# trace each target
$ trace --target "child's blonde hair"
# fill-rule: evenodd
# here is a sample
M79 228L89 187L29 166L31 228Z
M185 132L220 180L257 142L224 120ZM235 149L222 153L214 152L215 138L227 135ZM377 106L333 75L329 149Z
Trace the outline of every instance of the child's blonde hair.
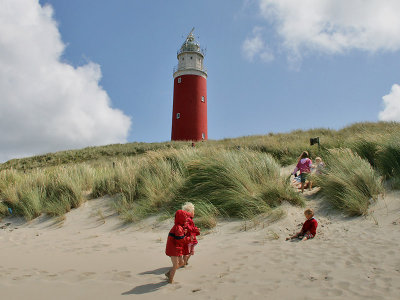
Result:
M303 214L310 215L314 216L314 212L313 209L309 209L311 208L307 209L303 212L305 213Z
M189 202L187 202L182 206L182 210L189 212L194 213L195 208L193 203Z
M322 162L322 161L321 157L316 157L315 161L316 159L316 162Z

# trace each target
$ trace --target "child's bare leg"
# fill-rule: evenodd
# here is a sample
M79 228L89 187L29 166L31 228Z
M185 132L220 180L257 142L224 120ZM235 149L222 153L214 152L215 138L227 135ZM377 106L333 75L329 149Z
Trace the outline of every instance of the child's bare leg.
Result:
M287 238L286 239L286 240L290 240L298 237L300 233L296 233L296 234L291 236Z
M301 241L305 241L313 237L308 230L304 235L304 236Z
M189 257L190 259L191 255L190 253L189 256L188 254L185 262L185 265L188 265Z
M183 258L183 262L184 260L183 266L187 265L188 263L188 262L190 255L184 255Z
M174 282L173 281L174 276L176 271L179 267L183 265L183 260L182 256L171 256L172 267L171 268L165 275L167 276L169 284L170 283Z
M312 181L309 181L309 189L311 192L312 188Z

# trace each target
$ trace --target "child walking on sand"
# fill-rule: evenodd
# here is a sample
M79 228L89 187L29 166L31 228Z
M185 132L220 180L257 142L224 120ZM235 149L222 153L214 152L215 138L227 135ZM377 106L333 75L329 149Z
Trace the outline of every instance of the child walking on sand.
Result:
M190 256L194 255L194 248L198 243L198 242L195 236L200 235L200 231L198 227L196 227L193 221L194 213L195 208L193 204L189 202L187 202L183 205L182 210L186 211L188 215L186 228L187 228L186 236L190 238L191 238L191 240L188 245L184 247L183 252L184 266L188 265L188 261L190 257Z
M314 212L312 209L309 209L305 210L304 214L307 220L304 223L302 227L301 231L290 237L286 238L286 240L290 240L296 238L298 238L302 240L302 241L306 241L307 239L311 239L315 237L318 224L317 220L314 217Z
M308 178L311 171L312 162L307 151L304 151L301 155L295 168L292 174L294 175L296 174L298 170L300 170L300 174L301 190L302 194L304 192L304 188L306 180ZM309 182L309 190L311 190L312 186L312 182Z
M187 218L187 213L182 210L178 210L175 214L175 225L171 229L168 236L165 254L171 258L172 266L169 271L165 274L168 279L168 283L172 283L175 273L177 269L184 265L183 256L183 248L191 241L190 237L185 236L185 231L184 227L186 226Z

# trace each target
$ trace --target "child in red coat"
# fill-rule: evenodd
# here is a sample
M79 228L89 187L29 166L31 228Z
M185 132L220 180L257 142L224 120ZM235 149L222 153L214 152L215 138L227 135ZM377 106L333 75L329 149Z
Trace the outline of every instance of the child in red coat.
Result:
M311 239L315 237L318 224L317 220L314 217L314 211L311 209L306 209L304 213L307 220L304 223L302 227L301 231L292 236L287 238L286 240L294 239L295 238L299 238L303 241L306 241L307 239Z
M191 202L187 202L183 205L182 210L186 211L188 215L186 228L187 228L186 236L190 238L191 238L191 240L187 246L185 246L183 250L184 266L188 264L188 261L191 255L194 255L194 248L198 243L198 242L195 236L200 235L200 231L198 227L196 227L193 221L194 213L194 206Z
M182 210L178 210L175 214L175 224L170 231L168 236L165 254L171 258L172 266L170 270L166 274L169 283L172 283L175 273L177 269L184 265L183 256L183 248L191 241L190 237L185 236L185 232L184 227L186 226L187 218L187 213Z

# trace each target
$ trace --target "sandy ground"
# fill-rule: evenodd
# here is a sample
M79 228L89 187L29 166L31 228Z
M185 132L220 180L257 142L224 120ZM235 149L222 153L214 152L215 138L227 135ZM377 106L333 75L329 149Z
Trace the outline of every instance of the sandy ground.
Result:
M308 192L308 206L315 208L319 226L316 239L305 242L295 242L285 241L285 237L299 228L304 220L302 208L283 205L285 216L276 222L269 219L243 222L239 221L222 222L208 234L202 237L188 267L177 271L175 284L167 284L164 275L170 265L170 260L164 253L166 238L173 221L158 222L156 218L150 218L138 224L126 226L121 223L108 206L110 199L104 198L88 201L81 207L68 213L63 221L41 217L29 223L16 219L3 219L0 223L0 299L9 299L168 299L299 299L400 299L400 193L393 192L380 199L372 208L369 217L346 218L322 208L312 192Z

